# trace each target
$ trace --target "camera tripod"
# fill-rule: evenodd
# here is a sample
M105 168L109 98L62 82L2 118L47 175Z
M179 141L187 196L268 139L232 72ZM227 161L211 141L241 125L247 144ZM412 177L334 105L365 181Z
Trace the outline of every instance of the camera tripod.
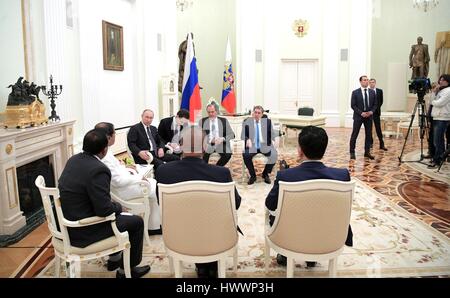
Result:
M428 134L429 125L427 115L425 104L424 96L426 91L419 91L417 95L418 95L418 99L411 115L411 119L400 156L398 158L400 163L405 162L420 162L428 166L428 164L421 161L425 158L423 151L423 142L425 134ZM402 160L403 155L404 151L414 120L416 116L416 113L418 113L419 120L418 122L419 126L420 138L420 159L417 161L406 161Z

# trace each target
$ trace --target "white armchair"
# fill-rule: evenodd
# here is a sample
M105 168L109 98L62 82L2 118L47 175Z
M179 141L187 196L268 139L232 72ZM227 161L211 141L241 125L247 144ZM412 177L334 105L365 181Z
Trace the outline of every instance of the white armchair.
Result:
M265 248L265 269L268 273L270 248L287 257L287 277L294 277L294 259L301 259L305 261L329 261L329 277L337 277L337 259L343 250L348 231L355 185L354 181L346 182L322 179L297 182L279 182L279 196L277 208L275 212L275 220L271 228L266 217Z
M200 263L218 261L218 272L220 278L224 278L226 269L226 256L234 254L234 271L237 271L237 246L238 242L236 209L235 207L234 182L222 183L203 181L189 181L172 184L158 184L160 204L162 219L163 240L170 261L175 270L175 277L182 277L182 261Z
M96 216L82 219L77 221L70 221L65 218L62 211L59 193L57 188L46 187L43 176L38 176L35 181L35 185L39 188L49 229L52 236L52 242L55 254L55 276L60 277L61 259L68 263L69 267L68 277L80 277L80 262L83 261L102 257L110 255L119 251L123 251L123 256L125 276L131 278L130 261L130 245L128 232L120 232L116 226L114 213L106 217L100 217ZM67 228L79 228L101 223L110 222L114 235L83 248L72 246L70 240ZM54 215L51 198L53 198L54 206L56 210L56 217Z

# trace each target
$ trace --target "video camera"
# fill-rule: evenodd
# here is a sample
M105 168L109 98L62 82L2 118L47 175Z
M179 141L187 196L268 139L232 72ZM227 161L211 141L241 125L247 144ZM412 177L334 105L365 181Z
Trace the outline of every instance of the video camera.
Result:
M416 78L416 79L409 81L409 92L412 93L417 94L415 93L424 94L430 91L431 89L431 83L429 78Z

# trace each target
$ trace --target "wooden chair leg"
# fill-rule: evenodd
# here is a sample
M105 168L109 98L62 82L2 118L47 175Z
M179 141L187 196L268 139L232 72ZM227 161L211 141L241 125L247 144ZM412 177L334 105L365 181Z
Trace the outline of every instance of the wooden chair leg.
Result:
M287 273L287 278L293 278L294 276L294 259L289 257L287 257L287 269L286 267Z
M123 255L124 269L126 278L131 278L130 258L130 250L131 249L127 248L123 251Z
M218 260L218 277L221 278L225 278L226 276L226 260L223 258Z
M270 254L270 247L266 238L265 245L265 254L264 252L265 260L265 272L267 275L269 270Z
M61 260L58 256L58 255L55 254L55 277L58 278L60 277L61 264Z
M179 260L175 259L173 260L175 272L175 278L182 278L182 262Z
M238 257L238 250L237 246L236 246L233 257L233 270L235 274L237 273Z
M333 278L337 277L337 257L336 257L333 259L329 260L329 277L333 277Z

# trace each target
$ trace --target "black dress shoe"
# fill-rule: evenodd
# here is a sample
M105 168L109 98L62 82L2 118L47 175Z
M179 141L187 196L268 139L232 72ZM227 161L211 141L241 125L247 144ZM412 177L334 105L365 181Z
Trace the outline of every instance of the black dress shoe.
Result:
M149 236L156 235L162 235L162 229L160 228L161 229L152 230L148 230L148 234Z
M248 181L248 185L250 185L254 184L256 180L256 176L250 176L250 177Z
M269 176L270 175L263 175L264 182L268 184L271 184L271 180Z
M388 149L386 147L382 146L380 146L380 150L388 151Z
M371 160L375 159L375 157L369 153L365 153L364 156L365 157L370 159Z
M282 266L287 266L287 257L284 256L280 254L277 254L276 261L278 262L276 263Z
M139 278L143 276L149 272L151 268L150 267L149 265L143 265L145 266L137 267L137 266L132 268L131 271L131 277L134 278ZM125 273L121 273L118 269L116 273L116 278L125 278Z
M113 271L119 268L123 263L123 259L122 258L116 261L114 261L108 260L107 265L107 270L109 271Z
M355 160L356 158L356 157L355 153L350 153L350 158L351 160Z
M316 266L317 262L310 261L306 261L307 268L312 268Z

